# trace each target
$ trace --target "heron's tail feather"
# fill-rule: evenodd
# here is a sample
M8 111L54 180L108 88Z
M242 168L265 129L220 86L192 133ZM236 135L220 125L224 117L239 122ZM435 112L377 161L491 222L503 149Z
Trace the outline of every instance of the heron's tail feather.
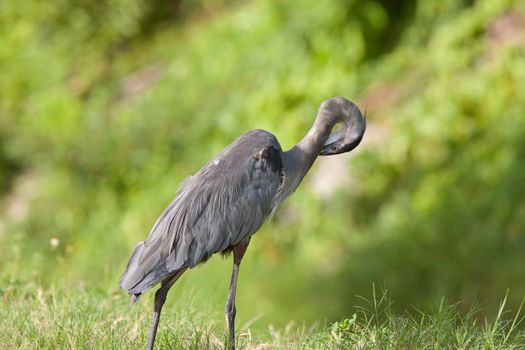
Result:
M154 286L168 277L175 275L180 271L185 270L185 266L173 265L169 265L162 259L158 249L152 245L146 246L142 241L134 248L125 271L120 281L120 288L129 294L133 295L132 300L134 302L138 300L139 296Z
M131 301L132 303L136 303L140 298L141 294L133 294L131 297Z
M130 293L131 289L133 288L140 282L141 278L137 278L137 267L140 254L141 247L143 246L143 242L139 242L134 248L129 261L120 281L120 288L130 294L137 294L135 293Z

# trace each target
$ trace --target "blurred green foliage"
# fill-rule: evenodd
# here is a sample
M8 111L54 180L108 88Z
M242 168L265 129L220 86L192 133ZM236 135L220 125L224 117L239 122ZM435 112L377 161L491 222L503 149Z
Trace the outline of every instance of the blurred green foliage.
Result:
M299 140L312 123L319 103L333 95L345 95L368 109L369 131L355 155L340 157L352 179L330 196L318 196L312 176L253 240L239 279L239 318L247 320L262 314L262 324L295 320L338 319L351 315L357 294L368 296L375 281L390 290L400 310L415 304L423 308L444 297L494 309L509 287L509 305L517 305L525 291L522 267L525 255L525 5L518 1L388 1L384 0L292 1L157 1L129 0L92 2L7 0L0 3L0 258L2 291L31 280L48 287L61 279L70 283L115 290L134 243L145 238L156 218L172 198L179 183L240 134L256 127L274 132L286 150ZM184 276L171 293L173 299L185 289L196 290L195 302L223 308L232 262L217 258ZM326 167L314 166L313 172L330 172Z

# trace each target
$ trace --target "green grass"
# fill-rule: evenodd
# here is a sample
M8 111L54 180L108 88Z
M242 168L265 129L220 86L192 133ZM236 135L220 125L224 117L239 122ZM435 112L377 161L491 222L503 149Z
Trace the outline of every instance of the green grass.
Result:
M358 308L356 313L346 319L330 324L299 325L292 323L279 330L270 325L266 331L250 329L250 324L238 324L238 347L242 349L519 349L525 348L525 333L519 328L521 307L513 313L505 310L506 296L503 301L493 323L480 320L476 308L465 314L461 312L459 305L442 302L430 312L424 313L415 309L401 314L394 312L391 307L392 302L387 292L376 296L375 292L366 307ZM34 284L11 286L0 291L0 349L140 349L145 347L150 318L151 296L132 306L124 293L91 289L56 287L45 290ZM226 344L225 326L216 311L194 310L189 302L177 310L168 305L163 314L157 340L157 349L224 349Z

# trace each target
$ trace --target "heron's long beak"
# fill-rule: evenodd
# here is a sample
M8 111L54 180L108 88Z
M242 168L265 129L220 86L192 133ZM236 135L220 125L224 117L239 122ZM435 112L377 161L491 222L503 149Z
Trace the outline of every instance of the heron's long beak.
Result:
M341 130L337 132L330 134L326 141L325 140L324 146L319 155L333 155L348 152L352 150L357 147L360 143L363 137L364 133L366 129L366 118L360 116L360 118L356 124L348 130Z
M334 155L342 153L349 152L358 146L362 140L363 134L361 134L358 138L349 143L345 144L344 144L340 142L334 142L327 145L323 148L319 154L319 155L323 156L328 155Z

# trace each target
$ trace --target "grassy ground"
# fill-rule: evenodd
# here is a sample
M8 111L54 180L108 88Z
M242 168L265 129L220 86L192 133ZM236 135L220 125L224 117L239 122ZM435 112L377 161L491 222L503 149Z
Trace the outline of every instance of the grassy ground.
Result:
M525 333L518 328L521 319L519 310L513 313L505 311L505 299L494 322L479 321L474 310L465 315L460 313L457 305L439 304L432 312L424 313L414 310L401 315L391 311L391 300L386 293L372 297L368 307L362 309L348 318L332 324L300 325L291 323L281 330L270 326L267 331L252 331L249 324L238 325L238 346L244 349L525 349ZM74 290L62 287L45 290L35 285L11 286L1 291L0 300L0 349L142 349L145 345L150 318L151 296L132 306L123 294L98 290ZM224 325L216 313L192 309L191 302L178 311L168 306L163 314L157 342L157 349L225 349L226 336Z

